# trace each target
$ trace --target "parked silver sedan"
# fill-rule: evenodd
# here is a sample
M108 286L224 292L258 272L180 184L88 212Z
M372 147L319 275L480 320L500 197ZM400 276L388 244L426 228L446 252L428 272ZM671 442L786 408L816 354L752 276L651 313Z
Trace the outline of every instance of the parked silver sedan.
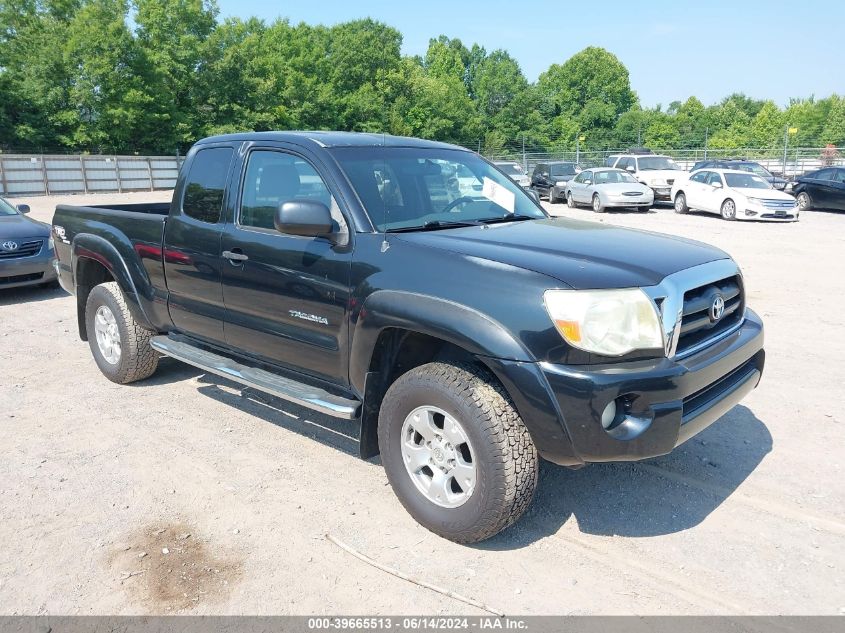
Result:
M566 199L569 207L574 208L580 204L590 205L595 212L599 213L610 207L631 207L646 211L650 208L654 201L654 193L651 188L638 182L635 178L624 170L613 168L596 168L584 170L569 182L566 188Z

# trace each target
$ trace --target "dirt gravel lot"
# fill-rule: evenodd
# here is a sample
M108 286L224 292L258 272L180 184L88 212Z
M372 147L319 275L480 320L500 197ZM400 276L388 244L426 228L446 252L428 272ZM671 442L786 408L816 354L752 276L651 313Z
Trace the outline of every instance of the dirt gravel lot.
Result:
M729 223L708 214L680 216L664 207L645 214L572 211L555 204L553 213L702 239L730 252L744 269L750 305L766 319L768 360L761 387L718 422L668 456L636 464L596 465L575 472L544 463L536 502L516 527L471 548L444 541L415 524L392 494L380 464L356 458L355 425L327 419L165 358L154 378L131 386L112 385L98 372L87 346L77 336L73 299L57 289L0 290L0 614L146 614L150 613L301 614L483 614L470 607L367 566L325 538L326 532L378 561L511 614L845 614L845 338L842 327L845 310L845 214L812 212L795 225ZM167 191L126 196L72 197L74 203L168 198ZM33 198L33 216L49 221L57 198Z

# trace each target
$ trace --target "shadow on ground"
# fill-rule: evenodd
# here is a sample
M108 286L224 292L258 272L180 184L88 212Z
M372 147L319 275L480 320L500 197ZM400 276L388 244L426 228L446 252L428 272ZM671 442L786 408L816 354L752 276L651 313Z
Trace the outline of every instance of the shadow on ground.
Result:
M50 300L67 296L69 295L56 283L40 286L29 286L0 290L0 306L4 306Z
M520 548L557 532L564 523L574 517L582 533L605 536L648 537L680 532L696 526L723 503L755 469L772 449L772 438L766 426L747 407L739 405L710 427L668 455L638 463L595 464L576 471L543 462L537 496L531 508L516 525L490 540L478 545L481 549L503 550Z
M755 469L772 449L772 438L766 426L747 407L739 405L704 431L665 456L637 463L593 464L579 470L572 470L545 462L541 466L538 490L533 505L518 523L495 537L476 546L481 549L496 550L519 549L557 532L564 523L574 518L583 533L608 536L647 537L679 532L696 526L727 499ZM174 367L165 373L174 379L195 376L199 392L222 403L246 412L277 426L310 438L350 455L358 455L358 423L325 416L227 380L189 368L184 372Z

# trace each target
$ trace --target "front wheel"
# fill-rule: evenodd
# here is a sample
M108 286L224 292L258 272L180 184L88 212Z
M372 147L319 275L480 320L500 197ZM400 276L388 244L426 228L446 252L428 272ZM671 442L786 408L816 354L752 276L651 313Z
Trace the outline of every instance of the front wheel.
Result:
M472 365L435 362L412 369L396 380L385 395L380 412L378 430L380 451L389 482L403 506L423 526L442 537L458 543L474 543L490 538L516 521L530 505L538 480L538 455L532 440L521 418L502 387L486 371Z
M150 340L156 333L139 326L129 311L121 290L116 282L109 282L94 286L87 299L85 315L88 340L94 359L102 373L112 382L125 384L146 378L154 373L158 365L159 355L150 345Z
M674 205L674 209L676 213L680 214L684 214L689 210L684 192L679 192L675 198Z
M592 200L592 208L595 213L600 213L604 212L605 208L601 201L601 200L598 194L594 194Z
M812 209L812 201L808 193L802 191L797 195L796 199L800 210L805 211Z
M735 220L736 216L736 205L732 199L726 199L721 206L721 216L726 220L730 221Z
M567 192L566 197L567 202L567 206L571 209L575 209L576 208L576 204L574 200L573 196L571 192Z

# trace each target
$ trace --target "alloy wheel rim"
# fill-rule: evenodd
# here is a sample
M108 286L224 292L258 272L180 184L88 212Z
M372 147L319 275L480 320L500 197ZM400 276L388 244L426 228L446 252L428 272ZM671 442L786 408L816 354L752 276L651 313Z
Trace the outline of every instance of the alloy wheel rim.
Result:
M401 432L401 452L406 471L419 492L429 501L443 508L456 508L467 502L473 493L477 478L475 455L466 432L458 420L441 409L433 406L421 406L410 412L404 421Z
M598 197L594 195L593 202L593 209L597 212L600 207L600 202Z
M574 207L574 202L573 197L571 193L567 194L567 204L570 208Z
M799 194L797 199L800 210L806 210L809 204L808 195L803 192Z
M115 365L119 363L121 356L121 345L119 327L113 313L107 305L101 305L97 310L95 315L94 322L95 335L99 350L104 359L111 364Z
M731 218L735 216L735 211L736 211L734 203L728 199L723 205L723 215L727 218Z
M675 204L675 210L679 212L683 209L685 203L685 199L683 195L684 194L680 194L676 197Z

